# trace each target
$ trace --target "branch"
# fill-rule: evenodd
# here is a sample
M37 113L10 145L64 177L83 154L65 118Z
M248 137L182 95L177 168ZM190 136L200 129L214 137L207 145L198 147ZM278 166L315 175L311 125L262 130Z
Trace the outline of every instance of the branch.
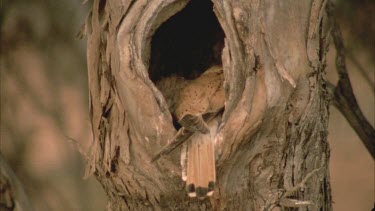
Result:
M83 148L79 143L78 141L70 137L66 136L65 136L70 144L82 155L85 160L85 161L89 161L90 159L89 155L86 152Z
M9 208L11 210L33 210L33 209L23 187L23 186L5 160L0 153L0 188L1 194L0 198L2 198L0 201L0 210Z
M337 22L333 16L333 5L330 1L327 6L327 13L330 18L332 26L332 30L331 35L333 39L337 54L336 55L336 68L339 76L339 80L337 85L334 89L333 96L333 101L335 106L343 115L360 138L367 149L373 158L375 160L375 130L367 120L360 109L353 91L348 74L345 62L345 50L342 36L340 28Z

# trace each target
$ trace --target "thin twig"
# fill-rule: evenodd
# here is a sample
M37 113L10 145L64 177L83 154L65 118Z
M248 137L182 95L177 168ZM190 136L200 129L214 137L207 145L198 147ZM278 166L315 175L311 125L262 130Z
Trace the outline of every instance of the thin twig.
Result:
M81 154L86 161L89 161L90 160L89 157L85 151L79 143L78 141L70 137L66 136L65 136L70 144L72 144L77 151Z
M302 200L289 198L288 197L292 195L300 189L305 187L305 185L310 178L313 178L311 177L323 168L321 167L313 170L306 175L302 181L290 189L289 190L285 190L280 196L278 204L284 207L304 207L309 206L313 204L311 201ZM267 208L266 210L273 210L273 209L276 205L277 204L273 204L272 206Z
M316 168L318 169L315 169L308 173L305 177L300 183L296 185L292 188L288 190L283 194L282 198L286 198L292 195L301 188L304 188L307 181L316 173L320 170L322 169L320 168Z
M333 5L331 1L327 6L327 13L330 18L332 26L332 30L331 35L333 39L337 54L336 57L336 68L339 76L339 80L337 85L334 91L334 95L333 100L334 104L343 115L360 138L367 149L373 158L375 160L375 130L367 120L360 109L353 91L348 74L345 61L345 50L342 36L340 28L337 22L333 16Z

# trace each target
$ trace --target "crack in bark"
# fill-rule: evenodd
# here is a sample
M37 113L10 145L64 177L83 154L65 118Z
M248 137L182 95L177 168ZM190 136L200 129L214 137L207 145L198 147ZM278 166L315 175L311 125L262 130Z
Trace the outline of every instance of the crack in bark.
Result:
M295 75L303 75L309 70L308 65L294 66L295 70L286 65L283 50L276 35L284 31L272 23L267 30L267 37L256 29L247 31L243 26L259 25L259 9L271 12L271 9L279 15L286 11L283 5L270 2L262 8L256 7L257 2L244 6L245 1L236 4L225 1L214 0L215 12L226 35L226 45L223 59L227 97L227 102L223 122L236 115L239 117L223 127L232 131L227 134L224 147L226 159L220 165L217 190L213 201L189 200L180 187L182 183L176 171L180 171L178 157L173 153L156 165L145 162L175 131L167 107L163 108L164 101L147 74L147 55L148 41L154 26L161 25L153 22L164 8L173 3L183 2L178 0L128 1L113 0L115 4L124 4L126 8L106 10L109 2L105 6L105 12L118 12L117 20L110 15L101 20L97 10L99 1L95 0L91 22L92 32L88 40L88 59L99 59L89 63L91 110L91 120L94 137L94 151L91 157L93 169L98 171L96 175L107 192L113 209L200 209L205 210L218 209L259 209L269 203L274 203L276 189L283 184L288 187L288 177L293 174L292 182L296 182L305 171L296 172L301 166L308 171L316 164L323 161L313 157L326 154L326 136L315 134L327 129L324 120L327 116L324 105L324 96L321 96L321 80L318 76L322 73L324 66L317 66L315 76L311 78L315 86L309 87L311 91L307 105L297 104L285 112L293 90L288 83L279 83L280 79L272 74L278 74L282 79L286 79L294 87L299 88ZM317 16L306 17L302 15L308 11L303 3L297 2L285 6L296 13L291 17L315 21L321 16L321 7L312 7L310 12L317 12ZM314 197L317 193L316 184L311 183L309 189L303 194L314 202L325 206L329 201L318 202ZM116 174L106 175L98 172L101 169L106 170L106 159L109 155L111 171L115 165ZM292 121L302 125L287 124L290 114L297 108L303 109ZM317 139L322 140L317 149L308 153L304 151L314 148L312 142ZM293 18L280 17L286 25L296 25ZM277 145L274 139L275 133L287 138ZM303 37L305 24L293 33ZM298 61L291 62L306 64L305 58L296 57ZM315 54L323 46L313 44ZM119 196L117 189L123 189L124 196ZM252 164L265 167L254 170ZM290 173L290 160L294 166ZM175 7L168 15L177 12ZM322 51L320 57L324 57L326 52ZM259 60L266 63L260 67ZM249 15L243 18L241 12ZM304 51L304 45L297 45ZM115 80L110 80L109 74L113 76ZM284 40L294 40L286 36ZM117 29L111 34L107 31ZM310 129L311 133L303 134ZM122 115L122 120L116 116ZM315 28L310 24L309 29ZM272 97L272 104L268 101ZM320 59L318 64L324 61Z

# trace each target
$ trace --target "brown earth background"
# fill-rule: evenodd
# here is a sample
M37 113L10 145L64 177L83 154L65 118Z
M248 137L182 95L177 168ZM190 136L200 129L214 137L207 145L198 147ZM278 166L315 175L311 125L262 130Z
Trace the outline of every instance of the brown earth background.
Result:
M1 114L0 151L23 184L35 210L106 210L106 197L99 183L93 177L83 181L85 161L69 142L69 138L76 139L86 151L91 143L91 134L88 113L88 91L85 47L85 41L75 38L87 14L89 6L75 0L56 1L52 0L35 0L31 1L13 0L0 1L1 11L0 15L1 31L1 58L0 62L1 72ZM335 108L331 106L330 111L329 138L331 153L330 168L334 211L372 210L374 203L374 162L357 136L343 117ZM337 17L342 28L348 55L347 64L352 84L361 108L371 124L375 125L375 72L374 68L375 54L374 38L375 34L375 2L370 0L358 2L354 0L348 1L337 1ZM327 79L334 84L337 80L334 64L335 52L332 44L328 56Z

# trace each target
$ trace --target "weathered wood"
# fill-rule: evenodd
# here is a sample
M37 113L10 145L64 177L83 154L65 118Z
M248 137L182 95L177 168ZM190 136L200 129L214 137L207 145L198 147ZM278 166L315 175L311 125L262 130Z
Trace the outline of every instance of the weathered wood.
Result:
M161 66L150 66L150 61L158 62L157 57L166 59L151 47L153 35L160 25L190 4L200 2L196 0L94 0L93 8L87 22L89 83L90 89L90 112L94 139L87 174L94 174L102 184L109 198L109 208L116 210L271 210L276 207L292 207L300 202L300 210L331 210L331 199L328 167L329 153L327 138L328 103L324 75L326 44L326 19L324 11L325 0L283 1L265 1L251 0L229 1L213 0L213 9L225 36L221 60L224 69L226 100L225 109L215 147L217 158L217 181L214 196L203 201L188 199L182 179L178 151L153 163L148 162L176 133L172 116L165 98L160 90L155 85L157 79L154 70ZM173 44L172 28L167 39ZM209 8L206 13L213 13Z

